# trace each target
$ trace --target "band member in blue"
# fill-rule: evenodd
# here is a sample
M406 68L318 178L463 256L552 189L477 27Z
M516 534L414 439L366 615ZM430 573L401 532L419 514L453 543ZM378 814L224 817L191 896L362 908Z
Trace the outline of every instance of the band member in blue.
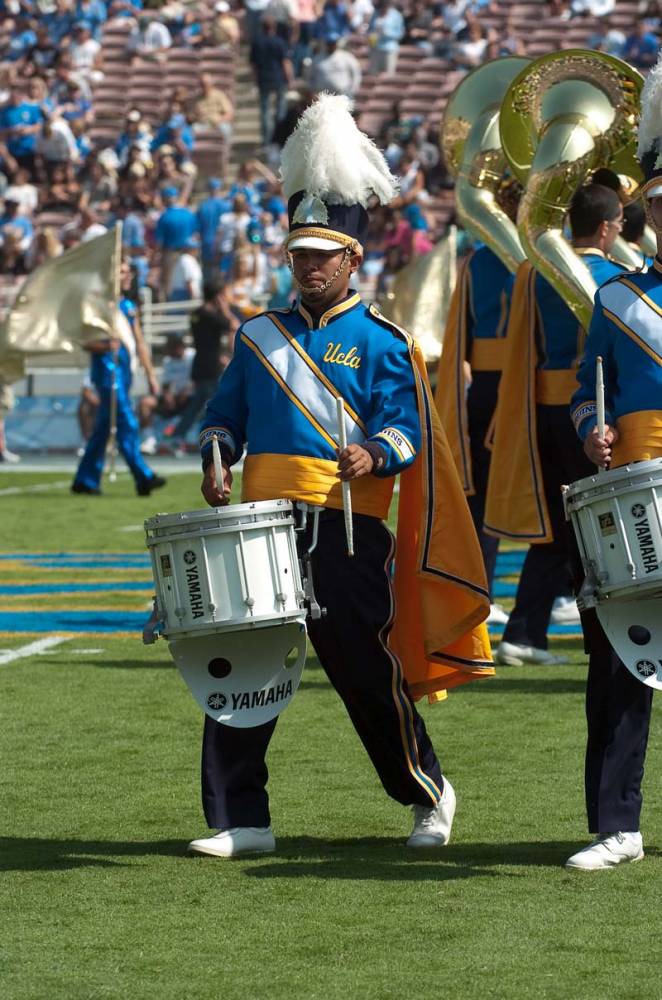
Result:
M122 294L119 303L118 327L122 323L125 336L111 340L101 339L88 343L85 348L92 354L90 376L99 395L100 403L94 428L72 483L71 492L79 494L100 495L102 478L108 442L111 433L113 385L115 394L117 444L132 474L138 495L147 496L154 490L165 485L166 479L155 474L141 455L138 422L131 405L132 359L136 352L146 372L151 389L158 393L158 387L148 353L140 332L136 327L138 322L136 305L126 294L131 282L131 274L128 262L121 262L120 267L120 283Z
M360 300L350 283L361 262L368 221L365 205L373 192L385 204L395 193L394 182L379 151L357 129L344 98L323 96L305 112L283 153L283 174L291 224L286 247L299 297L293 308L268 312L245 322L238 332L234 357L208 406L201 436L204 476L202 492L209 505L227 504L232 484L231 468L246 448L241 498L252 501L282 497L323 507L312 565L315 594L327 616L307 621L308 634L324 670L338 692L389 796L414 809L414 826L407 843L409 847L441 847L449 841L455 809L455 792L442 770L414 699L424 694L437 699L446 687L492 673L483 622L489 607L479 548L457 475L454 480L455 534L461 536L467 572L457 581L439 564L425 528L417 545L419 519L398 556L395 584L391 577L395 541L385 525L396 474L401 473L401 517L412 515L415 494L432 525L433 492L440 487L439 453L431 455L439 426L413 340ZM276 848L268 803L265 755L277 721L246 730L227 727L206 717L203 742L202 782L205 817L216 834L192 841L189 851L223 857ZM435 618L456 623L439 640L433 673L411 671L413 650L426 600ZM347 555L341 481L351 483L355 556ZM424 554L418 581L430 578L430 595L411 610L417 550ZM339 453L336 435L336 399L344 398L347 447ZM224 482L217 482L210 453L214 435L220 441ZM444 604L437 604L436 571L447 589ZM410 586L399 589L397 579L412 562ZM424 484L424 490L407 497L410 483ZM410 624L397 627L402 610Z
M662 172L660 165L662 138L658 133L662 103L662 59L644 87L639 138L639 154L646 179L643 191L647 217L657 236L657 256L648 270L620 275L598 290L584 358L578 373L579 387L572 398L571 415L590 462L611 468L662 457ZM588 734L585 762L585 791L588 826L595 839L567 860L566 868L583 870L602 870L644 858L641 830L642 784L652 702L652 689L629 672L612 647L593 609L581 614L589 662L586 697L586 711ZM604 437L597 429L596 357L603 357L606 407Z

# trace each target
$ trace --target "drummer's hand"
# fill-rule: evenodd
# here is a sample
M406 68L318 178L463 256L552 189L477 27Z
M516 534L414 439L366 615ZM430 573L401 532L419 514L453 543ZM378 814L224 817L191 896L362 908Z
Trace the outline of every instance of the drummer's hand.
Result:
M338 465L339 469L338 476L341 480L346 481L359 478L372 472L374 462L369 452L358 444L349 444L342 452L338 451Z
M600 467L604 468L611 462L611 450L613 445L618 439L618 431L614 428L607 425L605 428L605 433L604 438L599 437L599 433L597 427L586 437L584 444L584 449L585 453L592 463Z
M201 491L207 503L212 507L223 506L229 504L232 484L232 473L228 466L222 463L223 477L222 491L218 486L215 475L213 462L205 470Z

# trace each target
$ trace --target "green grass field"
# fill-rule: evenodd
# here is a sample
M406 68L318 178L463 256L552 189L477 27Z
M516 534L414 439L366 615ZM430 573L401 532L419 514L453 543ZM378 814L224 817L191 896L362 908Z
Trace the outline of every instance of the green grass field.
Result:
M408 853L403 845L411 824L409 812L385 797L336 696L311 657L299 692L280 720L270 753L270 790L278 852L262 859L226 861L185 855L186 842L205 830L199 799L200 713L171 662L164 642L143 648L139 636L71 632L40 653L9 659L8 654L46 636L0 633L0 666L2 822L0 844L0 997L4 1000L161 1000L342 998L620 1000L658 1000L662 995L659 926L662 810L660 721L654 716L647 767L643 829L647 855L643 863L594 875L569 874L560 865L586 838L582 791L584 657L579 642L554 645L571 655L567 667L500 669L496 678L467 686L424 714L443 765L458 793L458 809L451 845L439 852ZM64 487L29 493L38 477L22 474L0 475L0 553L143 552L140 525L145 515L201 507L197 474L176 476L152 499L136 498L125 475L100 498L72 498ZM107 608L144 610L149 594L121 591L121 581L149 579L149 571L45 568L0 560L3 583L118 582L118 591L0 597L0 609ZM64 476L39 477L56 485Z

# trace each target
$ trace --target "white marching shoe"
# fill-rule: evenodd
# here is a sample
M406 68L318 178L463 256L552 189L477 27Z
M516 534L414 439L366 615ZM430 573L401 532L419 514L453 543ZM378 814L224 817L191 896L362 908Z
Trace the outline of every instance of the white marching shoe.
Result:
M503 665L518 666L527 664L550 665L566 664L567 660L564 656L552 654L545 650L530 646L502 641L499 645L496 652L496 662Z
M456 806L456 796L453 788L448 779L444 777L444 784L441 798L436 806L430 807L416 804L412 807L414 814L414 825L413 830L406 843L406 847L415 848L442 847L449 843Z
M490 612L486 620L486 624L506 624L508 620L509 616L508 612L499 604L490 604Z
M623 863L634 862L643 859L644 855L642 837L640 832L613 832L599 835L593 842L569 858L565 863L565 869L590 871L607 869Z
M245 854L254 853L272 853L275 849L275 840L271 827L262 828L248 827L236 827L220 831L216 835L191 841L188 846L188 852L221 857L234 857Z
M580 613L575 599L571 597L558 597L554 602L550 618L551 623L556 624L576 624L580 623Z

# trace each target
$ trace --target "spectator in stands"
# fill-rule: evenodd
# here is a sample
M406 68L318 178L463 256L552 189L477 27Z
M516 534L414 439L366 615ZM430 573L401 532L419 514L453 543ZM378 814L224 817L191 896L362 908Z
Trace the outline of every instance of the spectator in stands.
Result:
M71 173L71 164L59 163L53 167L49 183L40 190L41 209L49 211L73 211L77 210L81 195L81 188L79 183Z
M615 0L572 0L571 5L571 13L576 16L588 16L598 18L603 17L613 12L615 7Z
M449 31L452 37L457 38L460 34L467 26L466 15L467 10L470 4L470 0L455 0L455 2L444 3L441 8L441 16L446 27Z
M208 183L208 197L202 200L199 204L196 212L197 230L200 236L201 248L201 258L204 278L209 281L214 271L218 269L219 258L217 234L220 220L223 215L231 210L232 206L230 201L221 195L222 182L217 178L209 178Z
M46 117L41 134L37 138L35 146L35 168L37 177L41 181L52 178L55 167L78 161L78 152L75 139L67 122L56 113L51 113Z
M224 213L219 220L218 231L218 243L220 255L219 265L222 272L227 275L232 267L235 246L238 238L245 233L253 217L248 210L248 203L245 194L238 194L234 197L231 211Z
M131 30L127 43L127 51L134 59L141 58L165 63L168 49L172 46L172 37L166 26L150 14L139 17L137 26Z
M96 212L105 214L109 212L114 198L117 192L117 180L113 171L104 165L97 156L93 155L81 174L82 194L81 205L92 208Z
M54 67L58 52L58 47L51 39L49 34L48 27L42 23L37 25L36 32L36 40L34 44L27 54L27 58L32 65L40 72L50 72Z
M423 119L421 115L405 116L401 109L401 100L397 99L392 105L391 116L383 125L379 138L380 143L385 149L385 156L392 172L397 169L404 153L404 148L412 139L416 130L422 123Z
M656 63L659 47L659 41L656 35L651 31L647 22L642 20L635 23L633 32L627 37L622 56L624 60L639 69L648 69Z
M196 174L183 170L189 164L183 164L180 169L174 154L174 147L165 144L157 151L156 156L154 180L159 191L166 187L173 187L177 189L180 203L185 205L189 203Z
M55 110L55 104L49 95L47 83L42 76L35 75L29 78L26 85L27 91L27 99L38 106L45 117Z
M42 128L43 114L38 106L26 100L23 89L18 85L12 85L7 105L0 109L0 139L5 142L9 152L18 165L27 169L31 177L34 177L36 139Z
M391 75L396 72L400 44L405 32L405 28L403 16L391 0L378 0L369 27L372 45L370 53L369 71L373 74L384 73Z
M408 143L406 147L398 168L399 194L397 198L392 201L391 205L401 207L406 206L426 197L424 173L415 143Z
M157 130L152 141L151 148L153 153L166 145L171 147L178 166L190 161L195 142L193 130L186 120L181 104L177 101L171 100L164 120Z
M613 26L612 22L608 16L601 20L596 29L589 37L587 41L587 47L621 58L625 49L626 39L625 33Z
M374 12L374 5L371 0L355 0L351 3L350 16L351 31L361 34L367 33L372 16Z
M78 76L94 82L100 82L104 79L103 68L103 55L100 43L93 38L89 24L81 20L74 26L73 39L69 49L73 70Z
M90 137L87 133L84 121L81 119L75 119L69 123L70 128L75 140L78 157L77 163L82 166L86 163L92 150L92 142Z
M245 9L245 25L248 42L251 47L261 33L261 20L269 4L269 0L243 0L243 4Z
M168 186L161 190L162 201L165 207L157 221L155 232L155 244L161 253L160 286L161 298L169 298L172 270L179 252L186 246L196 230L196 217L191 210L178 203L179 193L176 187Z
M347 4L340 0L326 0L322 12L317 21L315 32L317 38L324 41L331 36L338 38L350 34L352 29Z
M12 252L15 256L21 271L25 272L24 259L30 249L34 236L34 229L31 220L26 216L19 214L20 202L4 196L4 210L0 216L0 239L2 239L3 245L7 244L7 248L11 247ZM10 266L15 266L13 262Z
M172 442L176 455L184 452L187 433L199 419L207 402L214 394L218 380L231 360L233 349L233 339L239 324L231 309L224 282L219 275L205 282L203 293L203 303L190 314L190 329L195 351L191 372L193 391L172 433Z
M343 95L354 98L360 89L362 77L360 63L351 51L339 46L339 40L337 36L329 35L324 45L325 51L315 58L311 66L309 82L311 89L317 92L325 92Z
M141 111L136 108L131 108L126 117L123 131L119 135L114 147L120 166L125 167L128 161L130 149L137 148L140 152L140 160L146 163L152 164L151 150L153 138L149 124L144 120Z
M66 40L70 38L76 18L75 13L73 0L56 0L55 9L48 13L43 15L42 19L48 30L49 36L55 46L61 49Z
M195 235L191 235L175 260L172 270L168 297L169 301L187 301L201 299L203 275L199 260L199 238Z
M255 271L253 256L249 250L236 253L233 264L231 276L227 285L228 300L233 310L242 321L257 314L261 309L259 296L263 290L260 278Z
M77 120L81 120L87 126L92 124L94 117L91 99L85 96L83 85L76 79L72 79L68 85L68 90L65 99L58 103L56 108L61 117L70 122Z
M229 145L232 139L232 124L234 116L234 109L231 101L223 90L214 86L213 77L208 73L201 73L200 78L200 91L188 102L187 109L188 119L191 123L194 133L204 129L217 129Z
M418 204L414 203L407 206L404 213L405 217L411 228L411 240L410 257L413 258L427 253L432 250L434 245L429 236L429 222Z
M275 184L279 187L276 175L258 159L247 159L241 163L237 171L236 179L230 187L228 193L228 198L233 199L238 194L243 194L246 198L248 209L253 213L258 212L262 206L262 197Z
M315 36L318 7L317 0L296 0L296 14L293 34L291 39L292 47L292 59L295 78L302 76L304 64L312 55L312 43Z
M638 16L648 22L651 31L658 31L662 23L662 2L659 0L640 0L638 12Z
M88 24L93 39L97 41L101 40L102 27L106 22L108 15L106 5L103 0L77 0L76 12L76 16L84 21Z
M270 279L270 297L267 304L267 309L275 309L288 308L294 296L292 275L290 269L283 256L282 245L274 244L267 249L269 264L268 270Z
M20 15L15 19L13 31L10 36L8 44L2 53L2 60L14 63L23 63L37 42L36 23L27 17Z
M76 226L78 231L80 242L84 243L103 235L108 231L106 226L101 223L97 214L92 207L85 207L81 205L79 214Z
M230 4L225 0L218 0L214 5L214 14L208 26L203 32L203 43L207 43L216 47L227 48L238 50L240 42L240 29L238 20L231 12Z
M23 217L30 218L34 215L38 205L38 194L37 187L30 182L30 176L27 170L23 168L19 168L14 175L12 183L6 189L3 196L6 201L15 202L18 206L18 214Z
M54 228L50 226L46 226L37 231L28 255L27 254L26 263L30 271L36 268L49 260L61 255L63 248L61 243Z
M287 86L293 81L293 68L288 56L287 44L276 34L276 22L266 15L261 21L261 29L251 47L250 60L255 80L259 93L261 132L263 145L267 146L271 141L276 122L285 115L286 107Z
M426 53L432 53L434 46L431 39L432 25L434 18L433 11L424 0L414 0L404 18L405 32L403 44L416 46Z
M170 419L182 413L190 398L193 390L191 370L195 352L193 348L187 347L183 337L178 334L168 334L162 368L160 391L151 393L139 400L137 407L140 427L144 432L152 427L154 414ZM155 455L157 448L157 437L152 433L142 441L141 452Z
M108 7L108 14L110 19L117 17L120 18L140 18L143 8L143 0L110 0Z
M453 61L458 68L467 70L478 66L484 61L488 43L488 34L478 18L467 11L467 28L466 37L457 43L453 57Z
M297 0L270 0L264 15L271 17L276 23L276 33L285 42L290 50L296 32L295 27L297 23Z
M119 197L115 203L115 212L111 219L112 226L117 222L122 222L122 243L123 255L130 263L135 278L137 290L144 288L147 283L149 272L149 261L146 253L145 224L142 216L135 208L134 202L129 199Z
M64 103L70 99L71 89L71 84L78 84L85 99L91 102L91 90L88 82L73 71L70 55L65 52L58 55L55 65L55 75L50 90L50 97L56 106Z

